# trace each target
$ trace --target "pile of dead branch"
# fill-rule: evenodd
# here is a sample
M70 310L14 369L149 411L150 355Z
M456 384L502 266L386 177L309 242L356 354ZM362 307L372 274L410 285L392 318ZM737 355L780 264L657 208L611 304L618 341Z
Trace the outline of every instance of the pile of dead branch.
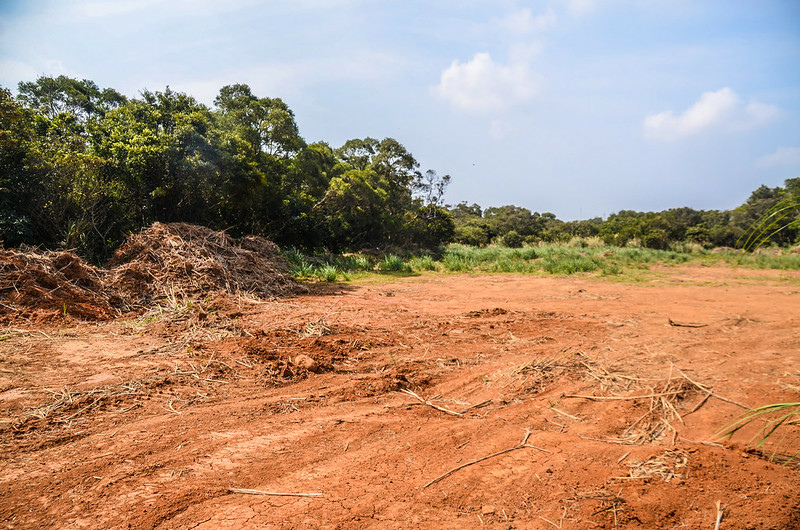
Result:
M0 320L35 317L39 319L58 317L75 317L83 319L103 319L112 317L127 309L121 297L104 283L104 271L88 264L71 252L40 252L29 249L25 252L13 250L0 251Z
M109 283L134 305L147 305L167 295L178 293L184 297L194 298L207 296L210 292L223 291L234 295L246 294L269 299L288 295L297 292L299 285L286 274L287 264L277 253L277 246L264 238L248 236L237 242L227 234L199 226L181 223L164 224L156 223L139 233L131 236L115 254L110 262Z
M219 295L248 296L264 299L272 299L296 293L305 289L287 275L288 265L277 252L277 246L262 237L248 236L237 241L225 233L198 226L180 223L166 224L156 223L139 233L132 235L114 255L107 269L93 267L71 252L40 252L29 249L0 251L0 319L70 317L95 320L111 318L132 310L143 311L166 299L204 299Z

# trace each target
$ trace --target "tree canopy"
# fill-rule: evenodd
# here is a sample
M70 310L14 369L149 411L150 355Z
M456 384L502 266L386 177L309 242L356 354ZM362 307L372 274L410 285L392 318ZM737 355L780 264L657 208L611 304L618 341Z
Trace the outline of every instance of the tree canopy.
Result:
M241 234L263 235L283 244L308 249L324 248L338 251L391 245L436 246L452 238L453 222L440 201L450 177L438 177L433 170L423 175L414 156L396 139L353 139L336 149L323 142L307 143L301 135L291 108L279 98L257 97L245 83L222 87L211 109L189 95L171 90L142 92L138 98L127 99L112 89L100 89L93 81L43 76L34 82L20 83L16 99L5 87L0 92L0 227L5 246L25 244L72 248L97 261L105 260L128 233L155 222L184 221Z
M162 91L143 91L137 98L127 98L112 88L101 88L89 80L43 76L32 82L19 83L17 98L0 86L0 233L4 246L25 244L74 249L93 261L105 260L128 234L154 222L183 221L226 230L235 235L252 234L265 236L281 244L308 250L323 249L340 252L386 246L432 248L454 240L471 245L535 243L594 237L610 245L636 244L660 250L680 241L707 246L734 246L747 239L748 229L769 219L760 243L792 244L800 237L800 178L788 179L783 187L758 187L741 207L728 211L677 208L659 212L620 211L607 217L565 222L548 212L540 213L515 205L483 208L477 204L444 205L444 193L452 178L430 169L423 172L414 156L397 139L353 138L337 148L322 141L308 142L302 137L291 108L280 98L258 97L246 83L223 86L210 108L189 95L166 88Z

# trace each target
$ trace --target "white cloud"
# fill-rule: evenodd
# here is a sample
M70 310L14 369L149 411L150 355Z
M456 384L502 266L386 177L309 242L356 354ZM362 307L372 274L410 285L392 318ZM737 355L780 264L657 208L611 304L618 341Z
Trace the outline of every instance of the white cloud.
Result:
M535 94L535 81L527 63L519 62L506 65L495 62L488 53L477 53L470 61L463 63L456 60L442 72L439 84L432 89L434 93L462 110L477 112L489 112L505 110L528 100Z
M645 135L650 139L668 141L676 140L714 128L721 128L731 130L744 130L759 126L772 120L780 114L776 106L755 102L745 105L734 91L727 86L717 91L704 93L696 103L677 116L672 110L646 116L643 124Z
M760 158L755 162L754 166L758 168L789 167L795 167L800 166L800 147L779 147L775 152Z

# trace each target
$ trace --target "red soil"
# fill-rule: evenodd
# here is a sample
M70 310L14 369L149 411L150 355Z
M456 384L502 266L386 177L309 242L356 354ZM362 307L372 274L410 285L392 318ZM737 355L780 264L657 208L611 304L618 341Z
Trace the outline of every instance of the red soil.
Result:
M600 279L499 275L436 275L316 287L308 295L271 302L225 297L200 299L144 317L87 323L37 323L21 318L11 320L0 342L0 520L6 528L128 527L145 528L453 528L713 528L721 512L721 528L800 528L800 470L771 461L754 449L755 426L715 446L715 433L745 412L734 402L751 406L800 400L800 274L720 268L656 268L647 283L614 283ZM781 454L798 447L797 426L788 426L768 449ZM250 495L243 490L319 496Z

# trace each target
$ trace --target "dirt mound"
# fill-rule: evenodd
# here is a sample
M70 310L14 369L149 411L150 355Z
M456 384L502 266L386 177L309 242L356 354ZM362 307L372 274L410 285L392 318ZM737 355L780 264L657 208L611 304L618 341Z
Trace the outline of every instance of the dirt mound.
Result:
M109 284L134 305L146 305L161 298L178 296L191 297L206 296L211 292L222 291L232 294L249 293L262 298L276 298L301 291L302 287L285 274L289 266L277 253L277 246L262 237L248 236L237 242L225 232L219 232L203 227L182 223L155 223L140 233L130 236L109 262Z
M6 250L0 252L0 321L22 317L36 320L75 317L86 319L106 319L117 315L126 308L121 298L104 284L103 278L104 272L86 263L71 251L47 252Z

